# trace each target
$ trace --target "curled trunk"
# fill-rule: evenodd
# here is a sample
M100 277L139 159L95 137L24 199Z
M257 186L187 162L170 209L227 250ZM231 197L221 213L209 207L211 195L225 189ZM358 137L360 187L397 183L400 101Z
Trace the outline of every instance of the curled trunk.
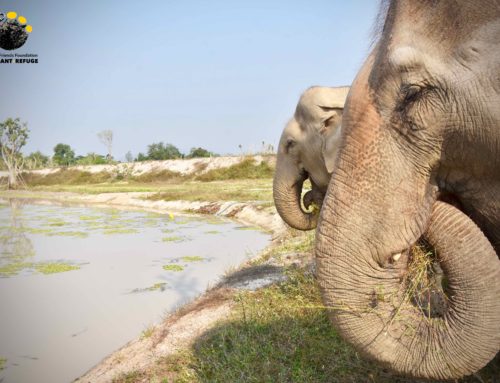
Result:
M446 303L436 314L416 303L408 289L408 263L412 261L407 253L394 257L391 263L380 266L366 250L355 253L346 250L346 242L334 243L325 233L333 229L328 227L335 220L330 210L324 209L317 246L318 277L325 303L329 309L331 318L343 337L366 355L386 365L396 372L421 378L452 379L473 373L488 363L495 355L500 347L500 262L493 248L481 231L467 216L453 206L437 201L433 208L425 238L436 250L437 259L447 282L445 289ZM344 235L337 231L337 240ZM428 305L436 304L429 300Z
M292 227L299 230L311 230L317 227L318 213L317 211L308 212L304 211L301 204L302 186L308 175L295 169L287 164L283 164L283 160L278 157L276 171L273 184L273 197L277 211L285 222Z

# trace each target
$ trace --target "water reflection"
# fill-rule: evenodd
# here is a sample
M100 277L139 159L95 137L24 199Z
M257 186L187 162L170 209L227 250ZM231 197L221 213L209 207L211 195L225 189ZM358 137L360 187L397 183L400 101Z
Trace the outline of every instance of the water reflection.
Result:
M29 262L35 254L35 250L31 241L26 234L23 224L22 213L22 204L19 200L11 199L8 202L9 209L5 209L8 211L8 219L9 225L2 227L0 238L0 275L14 275L21 271Z

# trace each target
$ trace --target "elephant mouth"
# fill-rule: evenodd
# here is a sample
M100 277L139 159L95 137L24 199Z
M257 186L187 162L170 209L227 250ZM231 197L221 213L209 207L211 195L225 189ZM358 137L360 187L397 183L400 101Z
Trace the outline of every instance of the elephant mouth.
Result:
M402 303L411 306L422 315L427 318L444 318L449 306L450 294L447 288L448 284L448 280L441 267L439 257L436 250L432 244L430 244L426 237L422 236L415 244L408 249L401 256L406 258L406 270L403 276L399 294Z
M319 188L314 180L304 168L300 173L303 178L303 183L308 180L311 185L311 189L306 191L302 195L301 199L305 212L317 213L321 208L325 196L325 192Z
M443 318L449 308L450 292L448 288L448 279L441 267L441 261L438 253L435 247L428 238L427 232L429 221L424 224L420 237L411 239L405 248L391 253L389 260L384 266L401 270L401 281L399 295L403 302L411 305L423 314L426 318ZM439 195L435 202L443 202L454 207L458 210L463 213L463 207L458 198L450 193L440 191Z

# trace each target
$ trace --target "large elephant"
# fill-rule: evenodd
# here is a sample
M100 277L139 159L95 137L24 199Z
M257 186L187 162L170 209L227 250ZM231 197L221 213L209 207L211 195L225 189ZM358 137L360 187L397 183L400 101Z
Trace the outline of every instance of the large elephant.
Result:
M277 211L286 223L299 230L310 230L316 227L319 211L305 212L301 205L302 185L308 177L313 188L304 195L303 203L306 209L314 202L320 207L329 182L339 142L342 113L349 87L311 87L302 94L297 105L294 116L288 123L282 133L278 148L276 170L273 185L273 195Z
M431 1L394 0L382 3L388 7L378 40L351 87L343 114L341 144L318 224L316 248L317 272L323 298L334 324L342 335L360 351L400 373L421 378L452 379L473 373L489 362L500 349L500 216L500 7L498 2L454 0ZM409 267L416 259L409 249L423 237L436 249L438 261L444 273L443 294L446 305L433 315L408 296Z

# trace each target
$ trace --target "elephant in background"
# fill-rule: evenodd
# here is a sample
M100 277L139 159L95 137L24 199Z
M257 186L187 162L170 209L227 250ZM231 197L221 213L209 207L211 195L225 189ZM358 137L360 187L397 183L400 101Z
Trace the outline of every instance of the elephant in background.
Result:
M360 352L401 374L428 379L456 379L473 373L487 364L500 348L500 169L500 7L489 1L444 0L440 1L391 0L383 3L387 10L379 38L352 85L343 114L341 145L320 216L316 238L317 274L324 302L339 333ZM438 262L443 271L444 309L435 312L421 305L411 290L410 266L416 262L412 247L423 238L436 249L435 258L424 253L425 261Z
M273 195L276 208L283 220L292 227L301 230L310 230L316 228L319 212L315 211L308 212L303 209L301 201L307 210L314 202L317 206L321 206L334 166L339 143L343 108L350 87L320 87L316 86L308 89L302 94L297 105L294 116L288 123L284 129L279 142L276 169L273 185ZM305 194L302 202L302 188L304 181L309 178L313 189Z

